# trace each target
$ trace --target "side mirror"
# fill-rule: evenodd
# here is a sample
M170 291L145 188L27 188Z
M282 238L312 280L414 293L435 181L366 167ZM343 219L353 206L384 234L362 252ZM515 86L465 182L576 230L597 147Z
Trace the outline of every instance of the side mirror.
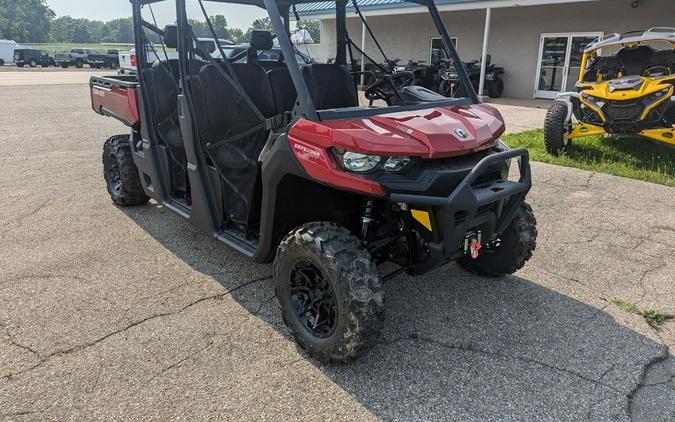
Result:
M176 25L167 25L164 30L164 37L163 37L166 48L177 49L178 47L178 29Z
M491 56L492 55L488 54L486 56L486 66L489 66L491 63Z

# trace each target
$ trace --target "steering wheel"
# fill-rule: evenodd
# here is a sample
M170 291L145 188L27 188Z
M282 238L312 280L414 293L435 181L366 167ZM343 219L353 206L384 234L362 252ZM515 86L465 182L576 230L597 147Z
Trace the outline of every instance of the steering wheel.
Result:
M671 73L669 68L665 66L653 66L649 68L644 72L644 76L651 77L658 77L667 76Z
M415 80L415 76L413 72L409 71L401 71L393 74L383 74L372 84L366 89L364 94L367 99L371 101L378 100L383 100L389 104L392 97L396 97L400 100L402 100L401 92L402 88L412 85Z

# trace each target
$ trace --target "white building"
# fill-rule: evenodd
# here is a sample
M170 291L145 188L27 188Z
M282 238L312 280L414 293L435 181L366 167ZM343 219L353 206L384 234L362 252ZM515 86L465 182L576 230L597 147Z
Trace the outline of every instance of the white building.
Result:
M456 38L457 48L464 61L480 59L484 42L494 64L505 67L505 96L523 98L552 98L557 92L569 90L578 78L581 50L590 41L603 34L661 27L675 27L675 0L437 0L437 5L451 36ZM432 49L441 45L430 17L424 7L399 0L359 0L358 4L373 32L390 58L399 58L405 63L408 59L431 61ZM321 43L308 49L318 60L324 60L335 54L335 32L334 1L297 5L297 11L301 19L321 19ZM363 26L353 7L349 7L347 27L350 36L356 44L362 45ZM371 38L365 35L365 52L378 60L382 58Z

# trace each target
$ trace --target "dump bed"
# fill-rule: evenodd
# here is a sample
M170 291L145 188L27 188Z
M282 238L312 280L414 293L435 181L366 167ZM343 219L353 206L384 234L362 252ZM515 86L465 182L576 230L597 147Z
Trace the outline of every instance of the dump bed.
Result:
M118 75L109 77L93 76L90 79L90 85L92 108L96 113L112 117L131 127L137 127L140 123L140 119L138 109L137 96L138 82L136 76Z

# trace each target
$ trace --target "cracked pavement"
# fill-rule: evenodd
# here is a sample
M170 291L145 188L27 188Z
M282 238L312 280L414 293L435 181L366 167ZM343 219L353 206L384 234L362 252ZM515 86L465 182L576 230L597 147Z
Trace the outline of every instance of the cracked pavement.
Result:
M103 181L100 157L103 140L126 129L114 120L95 115L89 108L87 85L2 87L0 142L0 335L0 420L121 420L212 419L347 420L652 421L675 420L675 321L653 330L639 315L626 313L611 302L615 298L675 315L675 189L589 172L533 163L534 187L529 199L539 223L539 241L533 260L515 276L498 279L477 278L452 265L415 280L403 276L386 283L387 317L382 341L367 357L349 366L326 367L300 352L282 323L273 292L270 266L254 265L157 204L122 210L110 203Z

